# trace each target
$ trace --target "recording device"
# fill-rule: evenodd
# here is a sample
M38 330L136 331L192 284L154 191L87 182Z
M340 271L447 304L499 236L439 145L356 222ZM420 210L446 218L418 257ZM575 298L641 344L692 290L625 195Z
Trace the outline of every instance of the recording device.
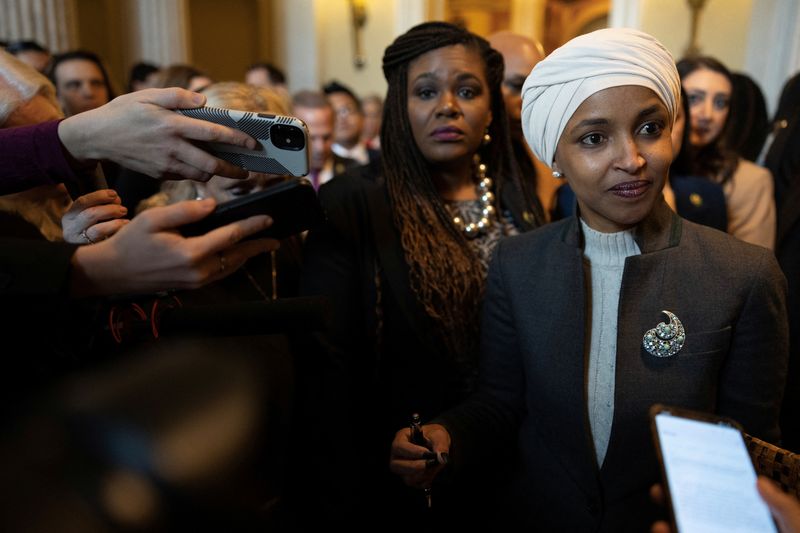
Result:
M655 404L650 410L651 422L674 529L680 533L717 532L729 531L761 533L778 533L769 510L756 490L757 476L740 428L736 422L720 417Z
M208 142L197 143L204 149L219 158L251 171L280 175L305 176L308 172L308 134L306 126L301 120L294 117L270 114L240 111L210 107L189 109L180 109L175 111L189 117L208 121L243 131L255 139L259 145L253 150L228 144Z
M251 216L265 214L273 218L273 224L265 230L246 238L261 238L266 237L280 239L314 228L324 220L324 215L316 194L310 182L303 178L294 178L269 187L262 191L254 193L217 205L214 211L202 220L182 226L180 230L184 236L195 236L204 234L216 228Z

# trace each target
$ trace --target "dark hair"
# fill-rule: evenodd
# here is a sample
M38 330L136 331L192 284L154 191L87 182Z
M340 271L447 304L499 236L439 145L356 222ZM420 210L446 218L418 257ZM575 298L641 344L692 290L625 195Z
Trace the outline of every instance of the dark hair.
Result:
M36 41L30 40L21 40L17 41L10 41L5 47L7 52L13 55L15 55L22 52L31 51L39 52L49 54L49 50L48 50Z
M286 77L283 71L271 63L262 62L258 62L249 66L246 72L261 69L265 70L270 82L275 85L286 85Z
M705 177L723 184L731 179L738 165L738 154L729 148L725 143L730 122L730 114L718 137L703 147L695 147L690 167L690 174L697 176ZM700 69L707 69L723 75L728 79L733 91L733 81L730 71L720 61L708 56L693 56L679 60L676 66L682 81L692 73ZM687 115L687 126L691 129L691 115Z
M691 124L688 97L682 86L680 90L681 96L681 107L684 114L684 129L682 135L680 151L674 157L669 170L670 176L674 175L683 176L691 175L691 166L694 148L690 145Z
M775 194L777 209L781 211L788 194L798 183L797 178L800 173L800 120L800 72L785 82L773 121L773 128L774 138L765 159L764 164L773 174L775 185ZM779 225L783 218L778 216Z
M113 99L116 95L111 83L108 73L99 56L92 52L84 50L74 50L63 53L54 55L47 70L47 75L58 90L56 75L56 71L59 64L72 60L84 60L94 63L100 71L106 87L109 101Z
M350 88L336 80L332 80L323 86L322 90L325 95L329 95L339 93L344 93L352 99L359 111L361 111L361 100L357 96Z
M140 62L133 65L130 70L129 80L127 88L128 92L133 92L134 88L133 85L135 81L142 82L146 81L147 77L153 73L159 71L158 67L152 64L145 62Z
M737 153L742 157L751 161L755 161L759 155L769 132L769 120L765 100L762 92L756 82L746 74L738 73L732 73L732 95L726 137L724 141L726 146Z
M206 76L204 72L192 66L183 64L173 64L160 70L154 82L155 86L160 88L177 87L188 89L193 78L197 77Z
M429 165L413 138L408 111L408 67L411 62L427 52L447 46L462 45L476 52L483 60L493 120L488 128L492 141L478 150L494 181L496 198L501 198L502 188L512 182L522 191L526 205L534 205L530 184L520 180L518 167L512 154L508 120L501 90L504 67L503 58L485 39L457 26L442 22L428 22L414 27L399 37L387 48L383 57L383 71L388 83L381 128L382 172L387 185L395 225L399 230L413 290L426 312L437 324L447 350L457 361L468 362L476 353L478 343L479 309L485 283L485 273L463 234L453 223L451 216L436 189Z

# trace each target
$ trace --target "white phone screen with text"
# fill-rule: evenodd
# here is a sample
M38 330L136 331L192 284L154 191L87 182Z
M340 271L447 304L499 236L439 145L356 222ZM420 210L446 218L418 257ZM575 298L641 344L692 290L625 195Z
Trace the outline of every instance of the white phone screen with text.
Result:
M768 508L759 495L756 488L756 474L743 439L738 429L729 426L679 417L666 413L659 413L654 417L677 528L680 533L749 532L777 532Z

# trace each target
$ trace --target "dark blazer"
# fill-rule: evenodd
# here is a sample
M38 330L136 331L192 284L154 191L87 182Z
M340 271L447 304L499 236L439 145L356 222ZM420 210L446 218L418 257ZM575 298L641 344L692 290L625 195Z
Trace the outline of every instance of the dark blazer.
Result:
M319 196L329 221L324 227L307 235L300 294L328 296L332 311L326 332L299 357L301 388L306 409L301 409L301 424L319 427L319 439L302 461L312 471L302 481L302 499L308 503L314 496L311 491L322 490L316 518L322 522L363 523L371 515L411 520L410 514L392 515L394 511L424 506L424 496L403 486L402 481L388 471L389 447L397 430L408 425L412 413L418 412L426 420L464 400L476 382L472 378L477 368L477 352L472 366L466 369L445 356L432 323L413 292L399 234L394 225L386 187L367 165L322 185ZM532 228L528 220L534 220L521 201L522 195L510 186L498 193L503 208L523 230ZM358 445L341 436L344 420L356 421ZM446 508L441 490L437 497L437 511ZM307 444L314 442L313 434L302 439Z
M507 459L516 440L521 462L509 493L510 509L504 516L512 524L536 526L542 531L647 531L657 514L647 496L649 487L659 479L648 419L648 408L657 402L725 415L740 421L747 432L776 443L778 413L784 382L787 353L786 282L771 252L677 217L663 201L639 226L635 237L642 253L626 259L619 300L614 416L608 449L602 468L597 466L589 427L585 394L585 350L588 306L582 256L582 239L577 216L504 241L498 247L490 272L483 314L480 392L469 402L443 415L439 420L452 432L455 466L462 469L500 457ZM666 319L661 310L673 311L685 326L686 343L677 355L662 359L651 356L642 346L643 333Z

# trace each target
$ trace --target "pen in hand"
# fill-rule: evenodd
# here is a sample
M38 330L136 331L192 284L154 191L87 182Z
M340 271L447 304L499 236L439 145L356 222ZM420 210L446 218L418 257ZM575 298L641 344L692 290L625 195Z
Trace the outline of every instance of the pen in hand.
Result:
M420 415L415 412L412 416L410 427L411 434L410 439L413 444L425 447L430 449L426 441L422 431ZM432 491L431 487L426 487L424 491L427 502L427 506L430 510L432 506ZM426 463L426 467L431 465L429 458ZM433 459L434 463L435 464L436 459Z

